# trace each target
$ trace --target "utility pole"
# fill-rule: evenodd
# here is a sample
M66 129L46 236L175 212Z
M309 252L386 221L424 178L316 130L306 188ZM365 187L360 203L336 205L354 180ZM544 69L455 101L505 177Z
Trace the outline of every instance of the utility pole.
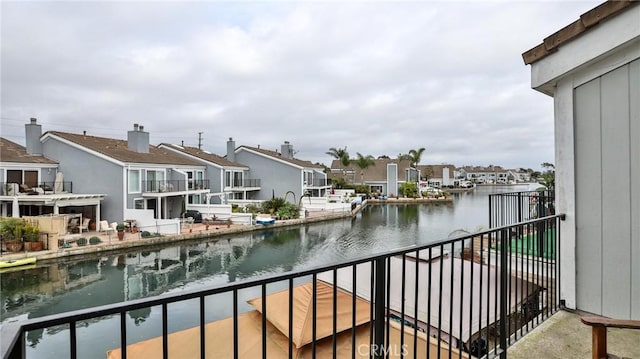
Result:
M198 135L199 136L198 143L198 149L201 150L202 148L202 136L203 132L199 132Z

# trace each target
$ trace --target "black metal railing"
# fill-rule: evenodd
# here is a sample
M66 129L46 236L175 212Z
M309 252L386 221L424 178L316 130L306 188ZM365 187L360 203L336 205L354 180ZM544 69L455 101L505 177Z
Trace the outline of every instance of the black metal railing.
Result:
M72 182L70 181L62 181L60 182L41 182L37 185L21 183L0 183L1 193L3 195L39 194L73 193Z
M329 183L327 179L325 178L321 178L317 179L313 179L310 181L305 181L307 187L324 187L329 186Z
M545 190L543 191L528 191L492 194L489 195L489 224L490 228L495 228L555 214L554 191Z
M261 185L261 180L259 179L242 179L244 180L239 180L234 183L226 183L225 186L226 188L233 189L256 188L259 188Z
M180 192L189 190L193 190L210 189L209 184L209 180L161 180L159 181L143 181L143 192L163 193L166 192Z
M277 351L289 359L305 352L304 357L329 354L339 357L367 356L381 358L388 354L416 358L457 358L506 356L506 348L559 309L560 267L560 228L562 216L549 216L543 218L424 245L407 248L315 268L211 287L203 290L187 291L27 320L16 325L15 332L3 331L3 358L26 358L29 332L43 330L68 331L68 358L76 358L91 350L85 340L80 340L78 332L82 327L82 339L92 334L104 341L107 334L112 335L114 349L109 357L134 357L134 352L156 358L180 357L188 345L200 357L239 357L240 352L249 357L273 358ZM154 340L134 343L136 325L130 311L160 307L161 329ZM197 300L192 310L198 324L194 329L169 331L169 305L188 300ZM205 316L213 311L206 300L219 295L230 317L208 323ZM117 322L108 326L116 332L105 333L91 328L101 317ZM248 290L255 296L249 309L242 298L246 299ZM177 347L169 338L182 335L182 347ZM541 249L532 244L536 237L544 239ZM302 323L309 325L308 330L298 331ZM184 333L190 333L186 343ZM90 353L97 357L105 353Z

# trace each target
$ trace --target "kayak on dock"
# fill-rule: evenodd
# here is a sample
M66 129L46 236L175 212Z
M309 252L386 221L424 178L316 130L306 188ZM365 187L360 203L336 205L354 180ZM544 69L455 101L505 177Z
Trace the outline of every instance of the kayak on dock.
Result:
M11 260L4 260L0 261L0 269L27 265L36 263L36 257L28 257L30 258L26 258Z

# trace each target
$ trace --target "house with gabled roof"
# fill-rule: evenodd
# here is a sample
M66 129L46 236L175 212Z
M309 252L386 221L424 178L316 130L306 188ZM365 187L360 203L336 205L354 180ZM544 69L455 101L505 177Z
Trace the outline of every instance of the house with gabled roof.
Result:
M137 220L139 225L143 222L150 224L163 219L178 218L187 204L194 202L199 203L209 191L209 181L203 178L206 166L199 162L171 151L153 146L149 144L149 133L141 126L134 124L133 130L128 131L126 140L93 136L86 133L81 134L52 131L46 132L41 139L44 154L60 163L59 168L65 173L65 177L73 181L74 189L83 192L99 192L108 194L104 202L103 217L109 221Z
M290 201L288 194L293 194L293 201L299 201L302 196L317 197L324 197L330 189L326 175L322 166L316 165L309 161L299 159L294 156L293 146L286 140L281 146L281 151L243 145L236 147L234 140L230 138L227 144L227 154L226 159L233 162L241 163L249 167L252 175L261 181L261 190L256 194L256 199L267 200L277 197L283 197Z
M465 179L474 183L478 183L482 184L487 183L508 183L509 179L513 179L509 171L500 166L491 165L486 167L482 166L464 166L458 170Z
M331 166L331 179L340 178L350 183L369 186L371 193L379 193L391 196L397 196L399 186L405 182L418 182L418 169L411 167L411 160L400 160L388 158L379 158L373 160L373 164L363 170L352 164L345 167L340 160L333 160Z
M200 162L206 166L204 178L208 179L211 193L207 203L217 204L225 202L231 203L257 199L257 195L261 188L260 178L251 178L251 172L249 167L243 164L230 161L223 157L201 149L194 147L162 143L157 147L168 150Z
M101 203L105 197L104 191L82 191L78 188L73 189L73 181L65 179L57 161L44 155L40 137L42 133L41 125L37 123L37 119L33 118L25 126L26 147L4 138L0 138L0 215L19 217L24 215L33 216L48 214L62 214L77 213L98 223L101 217Z
M449 187L453 186L457 184L455 178L455 166L451 164L441 164L439 165L417 165L416 167L420 174L420 181L425 181L429 186L438 188L445 187Z

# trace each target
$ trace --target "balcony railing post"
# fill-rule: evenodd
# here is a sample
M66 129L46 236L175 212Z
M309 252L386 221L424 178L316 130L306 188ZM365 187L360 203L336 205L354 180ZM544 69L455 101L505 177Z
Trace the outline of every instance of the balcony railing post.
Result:
M384 358L386 352L384 347L385 339L385 300L386 288L385 281L386 273L385 264L386 258L380 257L375 260L375 292L374 311L375 315L374 324L374 339L370 354L375 358Z
M500 304L499 337L500 351L499 355L501 359L507 359L507 339L509 335L507 332L508 309L507 311L508 301L508 287L508 278L510 278L510 274L507 267L508 255L509 248L507 247L509 244L509 230L502 230L500 233Z
M517 223L523 222L522 221L522 205L523 207L522 200L522 192L518 192L517 199L517 208L518 218Z

